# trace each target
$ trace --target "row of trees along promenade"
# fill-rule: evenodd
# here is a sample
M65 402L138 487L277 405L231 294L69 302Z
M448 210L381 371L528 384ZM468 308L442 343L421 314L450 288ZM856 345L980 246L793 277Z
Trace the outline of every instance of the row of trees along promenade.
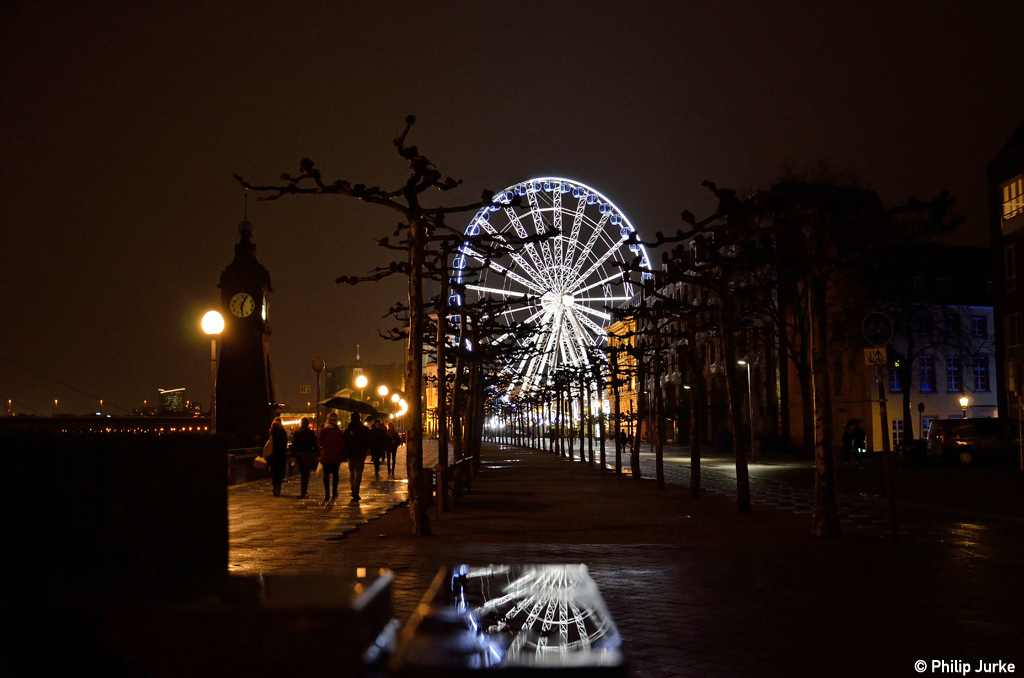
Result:
M665 396L662 385L667 360L675 360L689 387L691 492L700 496L700 445L710 383L705 370L709 349L722 352L728 423L734 440L738 511L750 511L748 442L743 434L743 392L737 366L743 349L767 338L796 366L805 409L804 440L814 442L815 500L811 534L822 537L840 534L832 450L834 434L828 354L837 321L848 308L846 296L858 271L912 240L954 228L961 220L949 214L954 201L944 192L929 202L912 201L883 210L872 192L841 186L828 175L800 181L790 178L748 196L704 182L718 204L714 212L700 219L684 210L682 229L644 242L634 231L629 244L662 250L662 271L645 268L641 257L620 263L619 286L636 285L641 294L616 308L606 309L616 323L606 343L588 347L583 365L553 367L534 385L514 381L515 366L553 347L538 338L535 324L502 322L509 301L498 298L468 302L465 289L485 271L502 272L492 261L561 235L552 225L526 236L479 230L471 234L448 220L485 208L519 207L520 196L483 191L478 201L447 206L428 203L463 183L442 174L417 148L405 143L415 119L411 115L393 144L410 169L405 183L391 190L342 180L326 181L312 159L302 159L298 175L282 174L278 184L255 184L235 175L240 184L270 201L293 195L344 196L392 210L402 218L391 234L376 240L382 248L404 255L363 275L342 275L335 282L356 285L402 274L408 281L408 300L394 304L387 313L397 324L385 336L406 343L406 386L410 422L423 421L423 353L436 357L439 449L453 448L458 473L472 473L479 454L487 420L498 421L494 434L511 443L545 448L594 463L596 450L601 468L610 467L608 441L613 445L615 472L621 472L627 453L633 477L640 478L640 430L624 450L622 394L628 384L636 390L636 422L654 421L657 482L664 484ZM410 511L416 536L430 535L421 427L410 426L407 442ZM434 280L440 293L425 300L423 280ZM448 478L447 455L439 454L438 478ZM471 252L480 265L470 266L456 252ZM611 413L591 404L611 401ZM788 432L787 411L776 412ZM440 509L446 508L447 492L439 492ZM541 305L541 297L517 300Z

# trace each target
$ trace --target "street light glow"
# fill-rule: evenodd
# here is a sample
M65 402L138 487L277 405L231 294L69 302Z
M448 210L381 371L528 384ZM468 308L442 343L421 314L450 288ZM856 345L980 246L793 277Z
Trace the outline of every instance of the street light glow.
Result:
M398 393L394 393L396 394L393 394L391 399L393 403L397 403L400 401L400 397Z
M379 395L383 397L388 395L389 390L388 389L386 385L381 385L378 390Z
M203 331L209 335L218 335L224 330L224 320L220 313L216 311L208 311L203 317L201 323Z
M969 401L968 397L964 396L959 399L959 402L962 408L965 409L967 408Z
M356 380L356 386L361 389L366 387L368 383L368 378L364 375L359 375Z

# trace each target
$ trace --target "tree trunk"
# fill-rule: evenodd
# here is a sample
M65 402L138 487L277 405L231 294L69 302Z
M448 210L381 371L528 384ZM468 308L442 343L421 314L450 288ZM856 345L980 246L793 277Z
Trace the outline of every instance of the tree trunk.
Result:
M695 499L700 497L701 477L700 455L702 405L705 393L702 369L702 355L699 345L695 340L691 340L690 349L686 351L687 371L690 376L690 432L691 494Z
M800 381L801 395L802 424L803 438L802 447L809 453L813 454L814 446L814 407L812 381L811 374L809 369L798 368L798 376Z
M413 219L410 223L408 238L410 263L409 286L409 336L407 341L405 382L409 408L407 420L409 424L406 437L408 490L410 512L415 536L431 536L427 504L426 475L423 471L422 436L422 377L423 321L422 272L424 261L424 222L420 219Z
M901 376L903 383L901 383L902 396L903 428L903 446L907 447L913 444L914 434L911 401L911 387L913 372L912 368L914 352L913 332L908 328L906 335L906 348L905 357L901 364ZM935 383L934 364L933 362L932 387L935 391ZM906 314L909 324L910 314Z
M586 461L585 452L585 441L586 437L585 428L585 378L581 368L579 384L579 439L580 446L579 450L581 463Z
M437 402L438 476L440 480L437 487L442 487L447 467L448 457L448 444L446 362L446 349L448 302L448 277L442 274L440 282L439 302L437 312ZM449 509L447 502L447 492L438 492L437 512L445 511Z
M653 341L654 354L652 359L653 381L653 391L652 434L655 440L656 464L656 478L659 486L664 486L665 481L664 466L664 411L663 394L661 380L661 339L657 319L653 323L654 336Z
M606 467L606 414L603 409L604 393L604 381L603 367L599 364L596 371L596 386L598 406L599 457L601 470L604 471Z
M780 310L781 319L777 328L779 349L778 349L779 398L781 402L780 414L780 435L788 442L791 438L790 400L789 357L788 339L784 311Z
M815 276L810 281L808 302L811 326L811 362L814 405L815 451L815 496L812 535L819 537L836 536L841 534L837 504L833 447L833 430L830 382L828 368L828 333L826 295L827 282Z
M586 389L586 425L588 444L588 459L591 465L594 461L594 425L592 409L593 397L591 390L592 383L584 370L584 382Z
M633 440L630 457L631 470L635 479L641 479L640 457L641 439L641 426L646 417L646 389L644 358L642 349L638 341L636 347L636 366L637 374L636 397L637 402L636 413L636 429Z
M621 432L621 411L620 388L621 384L618 374L618 369L617 354L612 352L611 363L612 367L611 376L611 386L613 391L614 403L614 424L615 446L615 473L619 476L622 472L622 455Z
M762 429L767 434L776 436L779 432L779 405L776 376L777 359L774 328L770 327L763 332L763 347L765 358L765 386L764 390L765 398L765 415L768 426Z
M721 306L720 321L729 408L729 413L736 459L737 493L737 509L742 512L751 511L749 479L747 461L747 453L742 424L743 417L742 408L742 392L738 384L734 329L735 325L731 299L727 295L719 295Z

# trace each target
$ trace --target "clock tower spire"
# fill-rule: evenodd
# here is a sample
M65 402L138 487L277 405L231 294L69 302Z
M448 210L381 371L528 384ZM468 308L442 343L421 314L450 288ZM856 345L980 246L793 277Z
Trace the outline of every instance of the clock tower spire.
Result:
M219 286L225 327L222 337L217 385L218 431L235 436L236 444L247 446L261 443L276 412L276 405L269 352L270 329L268 304L271 285L269 271L256 259L256 246L252 239L253 225L247 220L247 210L238 228L240 241L234 245L234 259L221 273Z

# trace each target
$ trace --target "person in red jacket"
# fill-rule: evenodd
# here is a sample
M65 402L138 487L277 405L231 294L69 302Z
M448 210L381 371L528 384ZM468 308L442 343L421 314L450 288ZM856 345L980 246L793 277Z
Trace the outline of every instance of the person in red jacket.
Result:
M319 460L323 467L323 480L325 492L324 503L337 499L337 491L339 480L339 472L340 464L346 456L344 434L338 426L338 415L333 412L328 415L326 425L320 432L318 441L321 449ZM329 483L329 479L333 474L333 483Z

